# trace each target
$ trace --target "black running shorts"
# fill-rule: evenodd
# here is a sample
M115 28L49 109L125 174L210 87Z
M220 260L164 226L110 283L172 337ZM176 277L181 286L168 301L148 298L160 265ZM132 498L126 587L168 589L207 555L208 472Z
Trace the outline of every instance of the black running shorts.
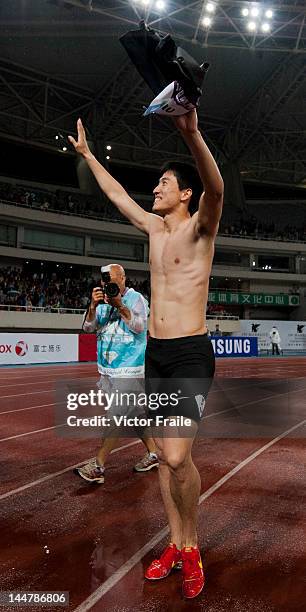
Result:
M215 373L215 358L213 348L207 334L169 339L157 339L149 337L146 350L145 363L146 394L159 393L160 400L158 407L154 406L148 410L150 416L176 417L181 416L199 422L203 416L206 399ZM177 401L167 402L165 397L160 394L176 394Z

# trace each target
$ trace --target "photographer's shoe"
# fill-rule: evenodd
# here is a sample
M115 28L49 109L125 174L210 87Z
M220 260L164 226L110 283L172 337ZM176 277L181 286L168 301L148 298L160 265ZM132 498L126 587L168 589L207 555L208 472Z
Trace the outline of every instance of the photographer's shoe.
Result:
M152 580L158 580L167 577L173 569L181 569L182 566L181 561L181 551L177 549L176 544L170 543L164 551L159 559L155 559L150 565L147 569L145 573L145 578Z
M183 596L186 598L194 598L200 594L204 586L205 580L201 558L200 552L197 547L186 547L181 550L182 562L183 583L182 586Z
M85 465L75 470L78 475L88 482L102 484L104 483L104 471L105 471L104 467L97 466L96 460L92 460Z
M159 463L157 456L153 453L147 453L134 467L134 471L139 472L143 472L148 471L155 467L158 467Z

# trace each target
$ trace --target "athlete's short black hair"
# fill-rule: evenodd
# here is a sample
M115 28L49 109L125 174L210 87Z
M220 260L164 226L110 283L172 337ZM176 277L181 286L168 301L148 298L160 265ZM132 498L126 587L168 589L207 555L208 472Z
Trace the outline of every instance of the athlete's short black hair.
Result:
M177 180L180 191L181 190L189 188L192 189L192 194L191 199L189 203L189 210L192 214L198 209L199 199L201 194L203 190L203 186L200 180L197 169L193 166L189 164L176 161L170 161L163 164L161 171L162 174L168 171L172 171Z

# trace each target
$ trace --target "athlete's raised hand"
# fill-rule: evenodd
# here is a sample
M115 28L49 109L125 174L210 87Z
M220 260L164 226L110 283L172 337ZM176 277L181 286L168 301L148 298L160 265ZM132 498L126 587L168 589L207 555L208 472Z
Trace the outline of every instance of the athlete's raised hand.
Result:
M72 136L68 136L69 141L71 142L75 149L77 153L82 155L85 156L88 154L90 154L90 150L87 143L85 130L82 123L81 119L79 118L77 122L77 124L78 140L76 141Z
M177 128L184 134L192 134L197 132L198 128L198 120L197 113L195 109L194 109L183 115L177 116L172 118Z

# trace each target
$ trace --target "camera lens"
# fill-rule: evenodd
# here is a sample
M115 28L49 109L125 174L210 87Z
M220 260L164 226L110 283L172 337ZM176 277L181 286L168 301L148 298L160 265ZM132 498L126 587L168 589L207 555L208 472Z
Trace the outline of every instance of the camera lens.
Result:
M104 290L107 296L111 298L116 297L117 297L120 292L120 290L117 284L115 283L109 283L105 285Z

